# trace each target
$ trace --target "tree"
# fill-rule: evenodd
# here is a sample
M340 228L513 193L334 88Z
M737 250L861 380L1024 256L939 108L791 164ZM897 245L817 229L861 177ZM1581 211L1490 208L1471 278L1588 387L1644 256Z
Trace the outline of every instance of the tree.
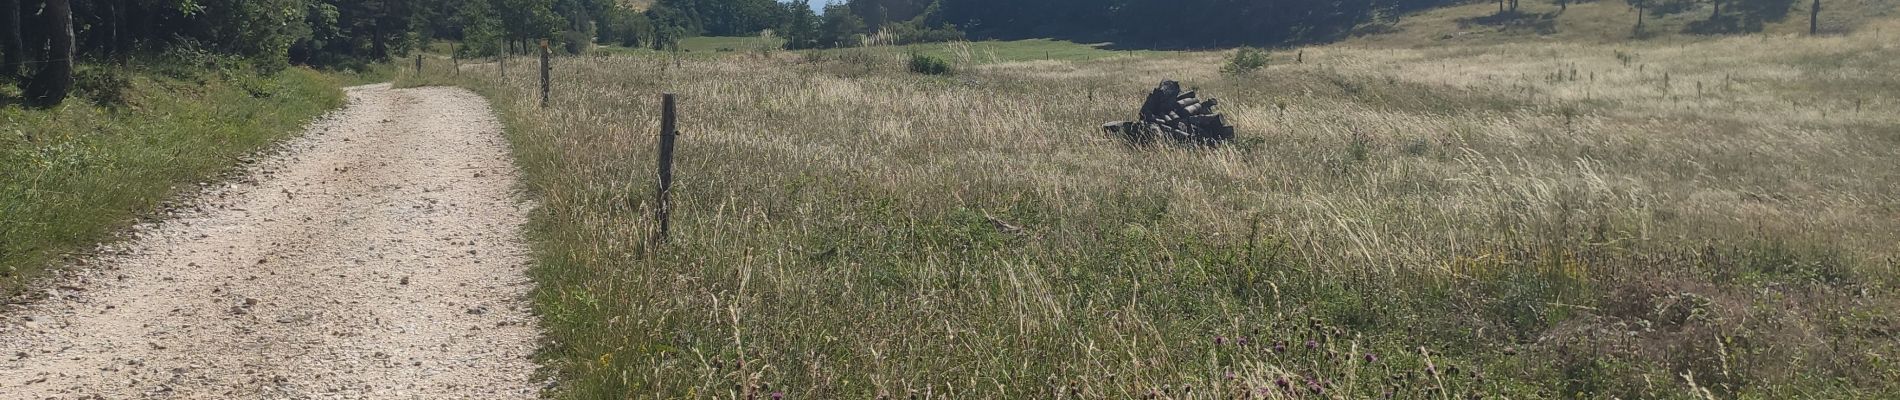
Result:
M820 28L822 45L826 47L846 47L858 45L857 36L866 30L866 25L860 17L849 11L847 6L840 4L827 5L824 11L823 22Z
M463 43L464 56L477 57L500 55L504 51L503 42L508 40L499 15L494 11L489 0L468 1L465 6L457 10L453 18L454 22L460 26Z
M784 24L778 28L779 34L786 38L785 48L790 49L807 49L820 47L822 41L819 29L819 16L810 8L809 0L795 0L784 5L789 16Z
M40 59L41 67L26 84L22 91L29 105L39 107L51 107L63 103L74 83L75 37L71 15L70 0L46 0L41 16L45 33L47 54ZM31 43L33 48L39 48L38 43Z
M697 32L698 28L689 15L683 12L664 5L655 5L647 10L645 15L654 27L651 48L655 50L666 50L677 49L678 41L688 36L688 32Z
M652 23L644 14L620 7L613 7L605 12L604 21L600 26L597 34L601 42L608 43L617 43L626 47L641 47L654 35Z
M527 51L534 40L552 38L561 22L559 17L554 13L549 2L538 0L495 0L494 8L498 13L505 36L511 44L519 44L519 47L510 46L522 51Z
M288 50L296 43L311 37L311 26L306 19L307 5L303 0L201 0L205 8L205 18L211 30L212 42L223 52L245 56L268 68L278 68L288 65Z

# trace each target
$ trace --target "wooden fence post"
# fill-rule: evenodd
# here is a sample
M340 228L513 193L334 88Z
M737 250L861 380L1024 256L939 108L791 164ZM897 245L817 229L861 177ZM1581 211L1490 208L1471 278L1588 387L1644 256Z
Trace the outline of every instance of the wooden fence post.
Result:
M422 54L418 53L415 59L415 71L418 76L422 73L422 68L423 58Z
M675 93L664 93L662 101L661 133L659 138L657 164L659 178L656 193L655 219L658 225L651 242L656 247L666 242L670 226L670 193L673 177L672 167L674 147L677 136L676 124L677 123Z
M544 108L548 106L550 95L550 61L551 53L547 39L543 39L540 43L541 47L540 64L541 99L540 106Z
M508 51L507 44L504 42L501 46L498 53L499 75L505 82L506 74L506 62L508 55Z

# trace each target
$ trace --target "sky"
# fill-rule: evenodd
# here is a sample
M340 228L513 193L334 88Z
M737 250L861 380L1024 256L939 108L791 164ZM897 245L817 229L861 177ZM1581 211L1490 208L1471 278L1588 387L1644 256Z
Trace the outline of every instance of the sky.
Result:
M829 0L813 0L809 2L811 7L815 12L822 14L822 10L825 6ZM790 3L790 1L780 0L782 2L786 3Z

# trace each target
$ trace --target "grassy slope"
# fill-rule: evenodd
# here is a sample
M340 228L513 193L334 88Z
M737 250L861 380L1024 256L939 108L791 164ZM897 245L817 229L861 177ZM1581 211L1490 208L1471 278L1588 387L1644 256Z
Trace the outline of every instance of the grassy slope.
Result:
M1153 51L1109 49L1102 45L1077 43L1061 40L1031 39L1027 40L945 43L931 43L876 47L874 51L885 52L916 52L952 61L964 66L1019 61L1047 60L1054 61L1082 61L1122 57L1141 57L1173 53ZM763 53L776 53L779 40L756 37L694 37L681 40L682 56L692 58L723 57L735 52L758 54ZM643 49L632 49L616 46L601 46L597 53L607 55L638 56L658 56L666 53ZM846 49L802 50L791 53L830 56L865 51L865 49Z
M1218 54L1184 54L1181 59L1051 60L971 65L956 79L903 74L901 49L869 49L848 57L736 54L672 62L634 57L562 60L552 108L535 109L529 73L498 80L489 66L410 82L458 83L479 89L503 112L530 190L542 204L534 219L539 306L553 343L542 356L562 378L561 398L728 396L784 391L794 398L864 398L925 393L958 398L1140 397L1293 397L1275 381L1349 398L1488 394L1515 398L1620 397L1863 398L1900 396L1900 303L1894 296L1900 268L1900 171L1889 150L1899 144L1900 28L1889 23L1842 38L1756 37L1662 44L1466 43L1402 50L1347 45L1309 48L1304 65L1284 60L1253 76L1220 76ZM1143 91L1162 78L1180 79L1220 98L1247 141L1224 150L1127 149L1098 135L1097 123L1128 117ZM645 245L658 91L681 92L684 112L673 244L657 251Z
M1498 19L1496 2L1478 2L1434 9L1403 17L1391 32L1354 38L1346 41L1353 44L1387 46L1430 46L1509 43L1532 41L1611 44L1628 42L1634 35L1635 13L1625 2L1618 0L1602 0L1573 4L1563 11L1551 1L1525 1L1520 3L1521 18ZM1888 0L1825 0L1821 16L1822 28L1829 33L1840 33L1861 29L1870 23L1900 15L1900 5ZM1693 23L1704 20L1711 14L1708 2L1695 2L1693 6L1677 13L1647 16L1645 35L1654 40L1669 42L1696 39L1690 29ZM1771 35L1807 33L1809 0L1797 0L1786 18L1766 23L1762 32Z
M241 158L293 133L306 121L343 103L337 79L306 69L293 69L274 76L223 79L211 76L189 79L168 78L153 74L133 74L125 107L102 107L78 97L55 109L41 111L14 107L0 108L0 183L0 294L11 296L59 262L65 254L82 251L131 222L134 216L154 210L161 201L204 182L217 181L216 174L231 169Z

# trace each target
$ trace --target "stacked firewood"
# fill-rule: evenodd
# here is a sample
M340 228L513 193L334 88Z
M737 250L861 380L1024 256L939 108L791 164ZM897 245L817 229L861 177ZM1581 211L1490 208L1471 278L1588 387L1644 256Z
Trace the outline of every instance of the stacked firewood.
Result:
M1183 91L1177 81L1165 80L1149 94L1140 111L1140 119L1136 121L1121 121L1104 124L1103 129L1110 134L1118 136L1133 144L1151 144L1163 138L1181 144L1213 146L1234 139L1235 128L1227 123L1222 115L1212 110L1219 103L1215 98L1200 99L1195 91Z

